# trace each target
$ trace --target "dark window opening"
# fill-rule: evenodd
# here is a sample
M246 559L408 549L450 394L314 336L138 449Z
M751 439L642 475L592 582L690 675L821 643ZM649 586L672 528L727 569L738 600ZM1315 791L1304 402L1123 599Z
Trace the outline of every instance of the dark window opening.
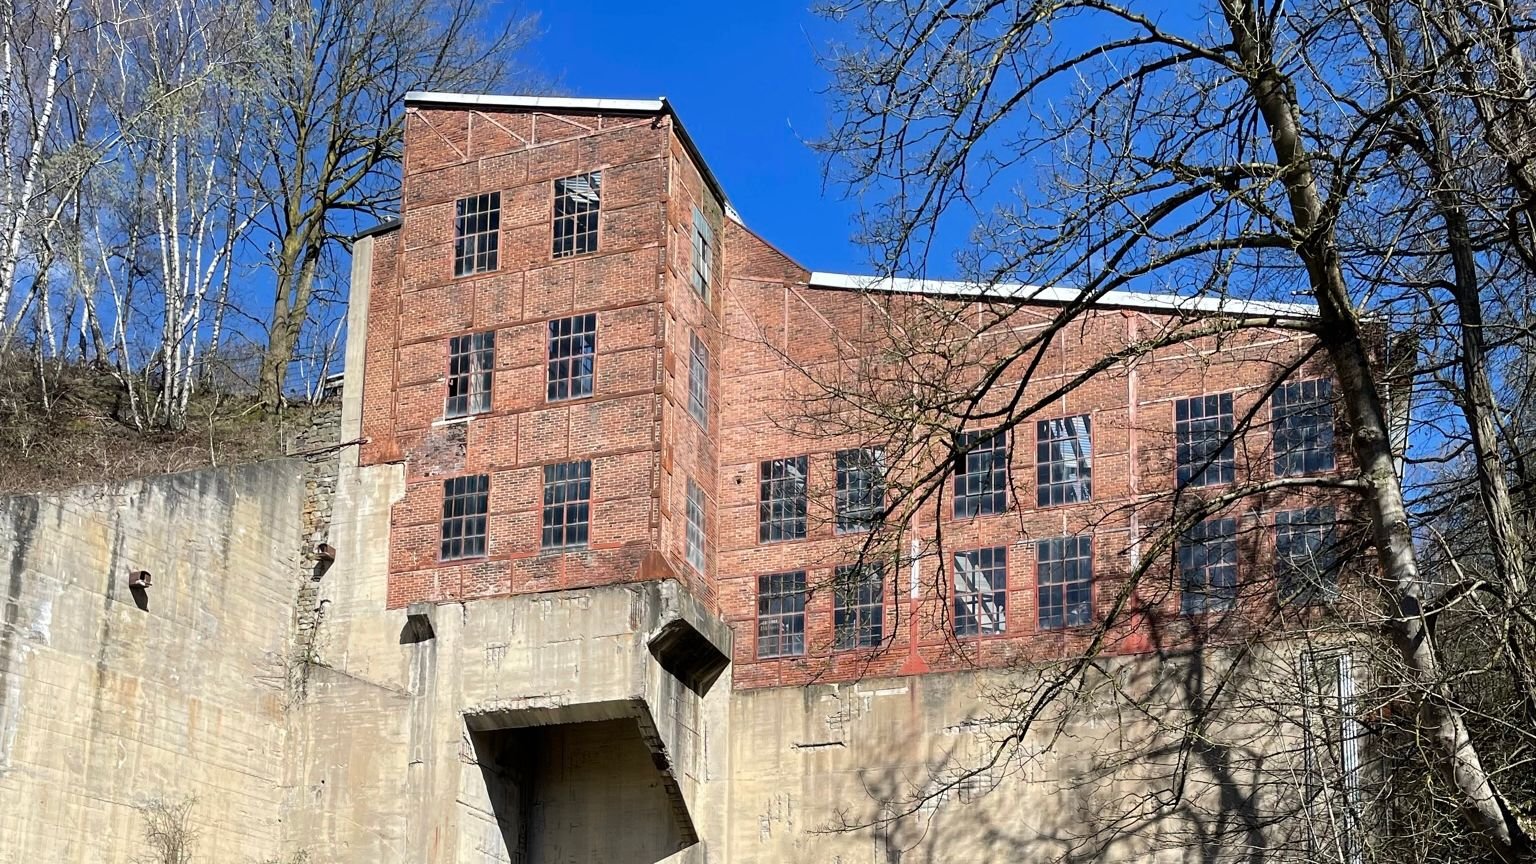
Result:
M1182 586L1181 609L1186 614L1229 609L1235 604L1237 593L1237 519L1228 517L1205 520L1187 530L1181 539L1178 550Z
M548 321L547 402L586 397L592 395L594 384L595 348L596 336L596 313L588 314Z
M954 559L954 633L958 637L1002 634L1006 628L1006 573L1007 547L994 547L957 553Z
M758 658L768 658L803 655L805 651L805 625L806 575L804 571L763 575L758 578L757 654Z
M591 492L591 460L584 460L544 466L544 484L541 549L552 549L584 547L588 540Z
M1045 630L1084 625L1090 621L1093 571L1091 536L1079 535L1042 540L1037 543L1038 628Z
M454 273L455 277L494 270L498 267L500 192L492 192L456 200Z
M960 518L1000 513L1006 510L1008 497L1008 466L1009 458L1006 434L987 431L963 432L956 439L956 452L965 454L956 457L958 465L953 481L954 503L954 516Z
M835 529L840 533L867 531L880 524L884 513L885 479L884 452L879 448L857 448L839 451L836 455L837 483L835 505Z
M1092 452L1090 418L1085 415L1040 421L1037 425L1037 505L1043 507L1090 501L1091 497Z
M879 646L882 638L884 602L883 592L884 580L884 567L878 564L839 566L835 572L834 599L834 645L837 650Z
M1297 476L1329 471L1335 467L1332 391L1331 382L1325 378L1286 383L1271 395L1271 411L1273 435L1274 469L1277 476Z
M489 475L472 475L445 479L443 489L440 558L444 560L478 557L486 554Z
M1331 506L1280 512L1276 514L1276 578L1279 597L1285 602L1300 604L1320 603L1332 599L1337 594L1339 560L1337 547L1336 514Z
M1232 441L1233 425L1233 397L1230 392L1178 400L1175 404L1175 420L1177 463L1177 481L1180 486L1208 486L1233 482L1235 478L1234 450Z
M494 330L454 337L450 340L448 385L445 413L446 418L466 416L491 410L492 372L494 365Z
M809 460L804 455L760 462L759 500L760 504L759 542L770 542L802 539L806 536L807 510L806 480Z
M598 245L598 223L600 203L601 171L555 180L553 256L560 258L597 251Z

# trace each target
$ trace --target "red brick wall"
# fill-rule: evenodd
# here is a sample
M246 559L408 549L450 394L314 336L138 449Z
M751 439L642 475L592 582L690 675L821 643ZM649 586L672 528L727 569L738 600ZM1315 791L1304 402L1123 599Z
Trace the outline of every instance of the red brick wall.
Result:
M886 444L896 485L930 471L943 449L925 441L890 444L886 428L814 386L812 378L867 382L900 370L885 353L932 347L921 373L951 389L969 386L997 351L1050 327L1055 308L1007 307L1005 324L954 359L954 340L1000 312L962 301L810 288L806 269L731 219L665 116L556 115L535 111L408 109L402 229L376 238L366 351L363 461L405 463L408 489L391 517L390 606L675 576L736 629L734 682L752 687L1016 662L1079 650L1092 629L1040 632L1036 625L1035 540L1081 532L1095 536L1095 610L1101 615L1115 603L1140 537L1171 516L1174 399L1234 390L1238 417L1257 405L1260 423L1237 450L1237 475L1265 478L1269 470L1264 389L1308 344L1292 330L1268 329L1189 341L1107 369L1036 411L1036 419L1087 413L1093 422L1093 501L1049 508L1035 507L1035 423L1025 421L1011 435L1011 509L1003 514L955 521L947 492L908 514L874 551L894 563L916 537L922 548L914 591L908 561L888 570L883 648L833 652L831 573L860 556L864 535L838 536L831 525L837 449ZM981 409L999 408L1022 379L1021 405L1042 399L1106 355L1179 323L1154 312L1098 308L1056 333L1029 373L1011 367L981 401ZM1008 548L1007 628L1004 635L958 642L952 637L949 590L937 567L940 543L945 553L990 545ZM582 458L594 460L590 545L583 551L540 552L543 465ZM800 568L816 587L808 604L805 658L756 659L757 576ZM587 311L599 315L595 394L588 400L545 403L546 324L550 319ZM798 454L810 456L810 528L805 541L758 543L758 462ZM457 563L438 561L443 478L483 472L491 477L487 556ZM598 252L559 260L551 259L553 180L598 169L604 171ZM497 332L492 409L465 420L444 421L449 338L490 328ZM459 279L451 275L454 200L493 189L502 193L499 269ZM1192 622L1181 617L1174 571L1165 566L1143 581L1133 604L1142 615L1110 636L1113 651L1186 643ZM1246 501L1234 509L1244 523L1238 579L1250 580L1272 565L1272 512L1319 496L1288 491ZM707 494L708 566L698 573L685 559L686 489L691 478ZM697 206L715 229L715 273L707 303L691 285L693 210ZM688 412L690 341L696 333L710 352L709 417L702 425ZM1314 359L1304 374L1326 374Z
M1291 330L1265 329L1198 339L1157 351L1131 364L1117 363L1043 407L1012 433L1009 513L955 520L949 491L910 513L904 530L889 532L867 551L865 535L837 535L832 520L837 449L884 444L892 460L893 486L910 480L936 463L942 450L884 441L878 423L806 381L865 373L851 358L876 357L893 347L891 323L943 329L937 321L959 317L946 341L998 311L951 300L873 295L807 287L805 272L747 231L736 230L731 241L720 468L719 591L736 636L733 683L745 688L1015 663L1059 656L1085 648L1093 627L1043 631L1037 627L1036 540L1078 534L1093 535L1095 617L1109 611L1130 574L1134 540L1170 519L1174 481L1174 400L1233 390L1235 419L1256 408L1255 425L1234 450L1238 478L1270 477L1267 389L1310 343ZM1022 389L1021 405L1043 400L1105 355L1179 325L1176 318L1144 311L1101 309L1088 313L1053 338ZM1109 635L1109 651L1182 648L1202 625L1230 629L1274 614L1273 594L1245 590L1238 614L1191 619L1180 614L1178 580L1170 555L1139 583L1131 608L1142 611ZM1003 635L957 640L953 635L950 586L938 566L940 541L946 558L961 550L1007 547L1007 625ZM833 651L833 568L866 556L889 561L908 554L913 537L922 541L915 595L909 558L887 569L883 648ZM1035 420L1087 413L1092 419L1093 495L1090 503L1036 507ZM758 462L798 454L809 454L810 521L805 541L758 542ZM807 570L806 656L758 660L756 654L757 577L763 573ZM1247 499L1225 513L1240 518L1238 581L1264 580L1273 566L1273 511L1338 499L1330 493L1285 491ZM1057 310L1025 307L1007 312L1006 326L989 329L1016 335L1013 345L1046 327ZM979 407L999 409L1025 376L1016 367L1003 375ZM980 364L933 369L938 379L960 389L979 374ZM1314 360L1294 377L1326 377L1326 367ZM1186 491L1185 501L1232 487ZM990 353L978 345L977 360Z
M663 388L663 346L669 332L662 285L668 280L670 127L652 116L558 115L542 112L408 108L401 230L381 237L376 249L365 375L364 462L404 461L408 488L392 517L389 605L622 582L667 575L653 555L662 519L659 505L661 421L671 397ZM585 551L540 552L543 465L586 458L594 461L589 545ZM545 403L546 328L550 319L589 312L598 314L594 396L566 402ZM488 549L483 560L438 561L443 478L484 472L490 478ZM491 412L444 421L449 338L483 330L496 330L496 345ZM603 170L598 252L562 259L552 258L553 183L558 178ZM500 266L492 272L455 279L452 266L455 199L492 190L501 192Z

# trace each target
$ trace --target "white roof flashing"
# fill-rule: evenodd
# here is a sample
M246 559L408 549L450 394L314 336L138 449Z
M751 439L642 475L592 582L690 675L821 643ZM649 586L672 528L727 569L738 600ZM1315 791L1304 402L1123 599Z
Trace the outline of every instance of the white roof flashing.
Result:
M809 279L810 286L833 289L980 298L1052 305L1064 305L1076 301L1082 293L1076 289L1007 283L992 285L963 281L891 278L820 272L813 272ZM1132 308L1168 312L1241 314L1299 318L1312 317L1318 312L1315 304L1200 296L1189 296L1121 291L1111 291L1100 296L1092 305L1102 307Z
M660 98L647 100L520 95L503 95L421 91L412 91L405 94L405 102L491 107L647 113L663 111L667 105L665 99Z

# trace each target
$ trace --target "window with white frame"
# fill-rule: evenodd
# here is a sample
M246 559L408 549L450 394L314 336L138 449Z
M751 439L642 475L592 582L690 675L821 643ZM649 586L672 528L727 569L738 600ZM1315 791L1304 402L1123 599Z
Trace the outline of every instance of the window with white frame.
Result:
M690 335L689 412L707 431L708 425L709 352L696 332Z

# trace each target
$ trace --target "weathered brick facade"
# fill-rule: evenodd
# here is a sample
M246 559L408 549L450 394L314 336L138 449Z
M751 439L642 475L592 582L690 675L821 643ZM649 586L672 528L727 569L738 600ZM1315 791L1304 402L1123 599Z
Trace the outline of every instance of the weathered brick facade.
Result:
M1174 401L1206 393L1234 393L1234 415L1260 421L1235 449L1237 476L1267 477L1273 457L1264 427L1270 389L1308 351L1307 337L1284 325L1190 340L1109 367L1056 400L1038 418L1085 414L1092 419L1093 494L1088 502L1038 508L1035 499L1035 424L1026 421L1011 432L1009 507L1004 513L956 520L945 496L903 513L898 550L923 549L886 571L882 647L833 651L832 571L859 558L863 536L836 534L831 517L838 449L892 444L825 421L825 393L812 384L863 356L877 363L896 321L914 321L925 305L942 309L956 332L996 310L969 300L892 291L858 291L810 272L736 221L668 106L596 102L583 109L421 96L408 104L401 226L375 240L363 403L363 464L405 462L407 490L391 517L389 606L675 578L734 627L733 687L746 688L1009 664L1081 648L1092 627L1038 628L1035 541L1069 535L1093 536L1093 609L1100 614L1116 603L1148 527L1169 519L1174 478ZM1189 316L1169 304L1133 298L1100 304L1054 335L1022 387L1024 403L1047 396L1106 356L1210 315ZM956 640L949 596L932 552L941 536L945 549L1007 548L1006 628L999 634ZM544 465L591 459L590 537L582 549L540 550ZM755 638L760 574L806 570L805 654L759 660ZM759 462L808 455L809 520L806 539L759 543ZM587 312L597 314L594 391L587 398L546 400L547 333L550 320ZM1202 624L1180 615L1177 576L1167 569L1123 601L1133 613L1110 637L1110 651L1144 651ZM444 478L483 474L490 479L485 555L439 561ZM445 418L451 337L494 330L495 359L489 410L462 418ZM556 179L602 171L597 250L561 259L552 253ZM499 263L491 272L454 277L455 201L471 194L500 192ZM1234 513L1243 528L1237 579L1251 585L1273 569L1273 512L1306 500L1309 493L1284 490L1244 501ZM704 492L705 573L686 562L687 496L690 479ZM1059 302L1012 302L1005 332L1025 339L1050 326ZM696 337L708 351L707 423L689 411L691 345ZM695 211L709 227L713 246L707 301L694 287ZM1023 368L1007 372L987 400L998 404L1024 375ZM1324 376L1313 359L1291 376ZM1274 607L1272 593L1242 601ZM892 466L915 477L922 465Z

